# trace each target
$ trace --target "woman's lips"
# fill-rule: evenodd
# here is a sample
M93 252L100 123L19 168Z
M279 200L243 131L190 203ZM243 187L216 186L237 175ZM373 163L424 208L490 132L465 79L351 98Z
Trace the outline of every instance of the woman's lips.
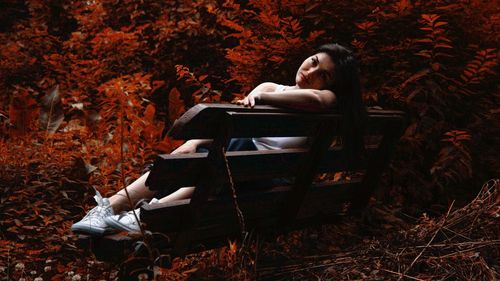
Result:
M306 76L302 73L300 73L301 79L302 80L307 83L309 82Z

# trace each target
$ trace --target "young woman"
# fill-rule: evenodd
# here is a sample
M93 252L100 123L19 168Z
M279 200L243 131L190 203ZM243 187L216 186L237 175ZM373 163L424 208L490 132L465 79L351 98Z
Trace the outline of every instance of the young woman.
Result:
M338 44L328 44L320 47L300 65L295 77L295 85L287 86L269 82L262 83L255 88L243 99L235 103L248 107L253 107L257 104L263 104L315 112L327 112L337 106L347 124L343 129L343 140L345 148L349 153L358 154L363 148L361 135L365 109L362 103L357 65L351 51ZM102 235L122 230L139 232L140 228L132 212L119 214L128 209L129 205L125 190L121 190L110 198L102 198L98 191L95 197L98 205L88 212L86 216L71 227L71 231L96 235ZM306 137L289 137L287 138L258 138L243 140L231 140L227 150L259 150L305 147L307 141ZM149 190L145 183L149 173L145 173L133 183L126 187L133 204L144 199L149 200L155 196L155 192ZM158 200L154 198L150 203L158 202L162 203L182 199L190 198L195 187L184 187ZM189 140L172 152L172 154L187 153L194 153L201 147L208 144L210 140Z

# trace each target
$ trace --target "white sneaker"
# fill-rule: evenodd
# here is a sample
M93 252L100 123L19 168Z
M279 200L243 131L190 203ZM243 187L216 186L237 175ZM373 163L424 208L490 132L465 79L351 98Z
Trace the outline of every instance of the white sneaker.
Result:
M111 227L103 220L107 217L114 215L113 210L109 202L108 198L103 198L96 189L96 194L94 197L98 205L89 211L83 219L75 223L71 227L71 231L78 233L82 233L99 236L103 236L102 235L116 232L116 230Z
M140 208L127 212L121 214L109 216L104 218L104 221L110 226L118 230L126 231L131 232L140 232ZM149 204L156 203L160 200L153 198ZM136 218L133 213L134 211L137 216L138 222Z

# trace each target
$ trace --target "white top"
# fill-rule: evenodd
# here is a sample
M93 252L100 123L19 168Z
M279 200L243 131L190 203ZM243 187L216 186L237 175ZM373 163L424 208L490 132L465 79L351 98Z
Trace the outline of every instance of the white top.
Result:
M261 137L259 138L252 138L253 143L254 143L258 150L274 150L292 148L303 148L307 146L308 138L306 137ZM288 86L278 84L275 91L280 92L284 91Z

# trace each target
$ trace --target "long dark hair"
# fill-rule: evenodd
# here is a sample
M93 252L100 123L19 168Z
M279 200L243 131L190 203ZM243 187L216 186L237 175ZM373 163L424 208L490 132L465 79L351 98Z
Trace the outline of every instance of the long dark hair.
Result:
M358 64L352 52L345 47L338 44L325 44L316 49L315 53L323 52L329 55L334 64L333 77L333 82L329 89L336 95L339 112L343 115L342 129L344 150L349 156L347 159L359 160L364 149L364 144L363 135L367 116L366 109L362 101L361 87L359 76Z

